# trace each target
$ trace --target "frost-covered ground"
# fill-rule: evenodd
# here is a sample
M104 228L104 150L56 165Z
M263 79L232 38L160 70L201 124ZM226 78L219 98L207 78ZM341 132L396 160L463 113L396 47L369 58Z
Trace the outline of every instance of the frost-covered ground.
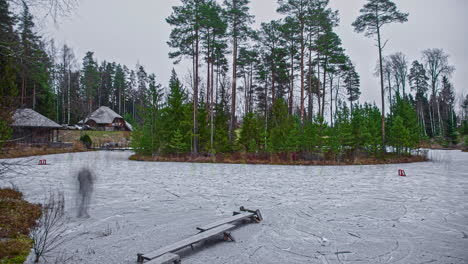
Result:
M40 156L30 161L31 167L23 174L11 179L25 194L30 201L40 202L49 188L63 188L66 196L66 212L69 219L66 235L70 240L59 248L74 258L71 263L135 263L137 252L148 252L197 233L194 227L228 216L242 205L248 208L260 208L265 220L261 223L243 225L232 232L237 242L209 241L195 247L195 252L189 249L181 252L183 263L468 263L468 154L457 151L431 151L432 162L393 165L357 166L282 166L137 162L128 160L129 152L94 152L45 156L50 166L36 166ZM76 173L82 167L90 167L98 177L90 210L91 218L76 219ZM397 174L397 169L404 169L408 176L400 178Z

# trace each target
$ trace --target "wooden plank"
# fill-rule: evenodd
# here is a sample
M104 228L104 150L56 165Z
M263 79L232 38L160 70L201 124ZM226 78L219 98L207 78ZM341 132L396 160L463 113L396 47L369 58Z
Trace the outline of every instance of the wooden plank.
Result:
M246 213L239 213L241 214L237 214L228 218L222 219L212 223L199 227L197 227L197 229L203 232L222 225L224 224L228 224L245 219L253 217L254 215L253 213L249 213L245 214Z
M235 227L234 225L225 224L209 230L208 231L202 232L193 236L180 241L147 254L143 254L142 257L145 259L151 260L156 258L169 252L172 253L178 250L196 243L207 239L216 235L227 231Z
M180 256L176 254L170 253L166 253L161 256L154 259L148 262L145 263L147 264L167 264L180 263Z

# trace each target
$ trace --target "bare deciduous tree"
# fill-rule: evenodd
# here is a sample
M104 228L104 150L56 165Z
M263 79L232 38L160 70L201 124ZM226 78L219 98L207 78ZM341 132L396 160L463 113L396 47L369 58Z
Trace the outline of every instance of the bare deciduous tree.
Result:
M9 0L10 3L21 6L25 4L30 7L34 8L38 8L45 11L47 16L50 16L56 23L58 18L70 15L70 13L78 7L80 0Z
M400 93L400 87L402 90L402 96L405 97L406 95L406 87L408 72L408 61L406 57L403 53L399 52L396 53L391 55L390 54L391 65L394 76L396 83L397 88L397 92Z
M431 127L435 136L437 133L442 134L441 124L442 122L440 113L440 109L437 98L436 100L438 89L438 83L441 76L450 76L455 70L454 66L449 65L448 61L449 55L445 53L442 49L427 49L423 51L423 59L425 68L429 78L432 92L431 99L430 98L431 106L431 113L433 118L431 120Z

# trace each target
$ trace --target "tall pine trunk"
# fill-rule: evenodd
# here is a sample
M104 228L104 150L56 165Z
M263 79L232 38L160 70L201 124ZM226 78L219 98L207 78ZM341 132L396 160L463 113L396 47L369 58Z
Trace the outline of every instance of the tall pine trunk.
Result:
M304 123L304 61L305 45L304 34L305 22L301 20L301 57L300 62L301 82L301 88L300 117L301 125L305 124Z
M69 67L68 72L68 83L67 100L67 111L68 109L67 118L67 124L70 124L71 108L70 91L71 93L71 71Z
M327 71L326 66L327 68L327 62L328 58L326 57L325 56L325 61L323 67L323 73L322 94L321 115L320 115L323 119L324 115L325 105L326 87L326 75Z
M25 75L23 71L22 78L22 86L21 101L21 107L24 107L24 99L26 94L25 89L26 91L26 84Z
M392 95L391 78L390 80L391 76L390 73L387 73L388 84L389 86L388 85L389 91L389 103L391 109L392 106Z
M320 114L321 108L321 97L320 80L320 53L317 52L317 93L318 111L318 116L321 116L321 112Z
M199 29L195 30L195 64L194 85L193 106L193 134L194 132L193 141L193 154L196 155L198 154L198 122L197 118L198 106L198 95L199 73L199 41L198 30Z
M35 110L36 100L36 82L34 82L33 87L33 96L32 109Z
M313 88L312 77L313 73L312 58L312 51L309 47L308 66L309 70L308 75L309 89L308 93L309 93L309 116L310 121L313 121Z
M212 56L213 60L211 64L211 77L210 75L211 80L210 85L211 83L210 91L211 89L210 96L210 141L211 151L213 151L214 147L214 88L214 57L214 53Z
M379 62L380 74L381 90L382 110L381 122L382 128L382 151L386 153L385 144L385 109L384 90L383 69L382 48L381 43L380 28L381 27L377 26L378 45L379 55ZM378 21L377 24L378 26Z
M330 77L330 123L333 128L333 73L331 73L329 79ZM336 105L336 102L335 103Z
M236 25L234 25L234 31L233 52L233 63L232 78L232 82L231 103L231 113L229 131L229 142L232 144L234 141L235 115L236 105L236 93L237 85L236 87L237 73L237 48L238 43L237 42L236 29Z
M272 105L274 105L276 97L276 93L275 80L275 66L273 61L271 64L271 71L272 85L271 83L272 87Z
M291 59L290 57L291 63L291 80L289 93L289 97L288 104L289 114L292 115L293 113L293 99L294 81L294 57L293 50L291 47Z

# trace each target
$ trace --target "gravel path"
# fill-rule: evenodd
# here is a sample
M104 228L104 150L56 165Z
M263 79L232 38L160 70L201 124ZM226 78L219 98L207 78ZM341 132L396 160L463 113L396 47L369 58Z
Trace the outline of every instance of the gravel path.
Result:
M32 158L23 174L9 179L19 187L30 201L41 202L47 190L61 188L65 192L68 221L66 235L69 240L60 247L63 254L71 257L70 263L135 263L137 252L148 252L196 233L195 227L229 215L242 205L248 208L260 208L264 218L262 223L244 225L234 230L235 243L221 242L217 239L205 242L195 247L195 251L188 249L181 252L184 263L468 263L468 154L457 151L430 151L432 162L391 165L359 166L286 166L136 162L128 160L129 152L92 152L43 156L51 166L35 166L41 157ZM82 167L90 167L98 177L88 219L76 219L76 173ZM404 169L408 177L398 177L397 169Z

